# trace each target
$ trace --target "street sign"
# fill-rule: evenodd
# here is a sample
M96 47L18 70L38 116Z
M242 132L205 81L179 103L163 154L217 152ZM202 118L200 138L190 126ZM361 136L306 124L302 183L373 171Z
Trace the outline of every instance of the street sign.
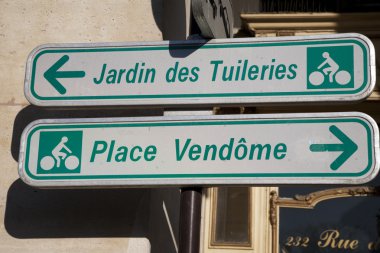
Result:
M374 47L368 38L358 34L319 35L318 36L296 37L223 39L207 41L172 41L137 43L62 44L49 44L38 47L30 54L27 63L25 86L25 93L28 100L33 104L41 106L96 106L101 105L158 106L220 105L298 103L310 102L315 103L360 101L370 95L375 85L375 60Z
M368 182L377 175L379 168L379 144L378 127L374 120L367 115L356 113L347 113L254 115L159 117L41 120L33 122L23 131L19 163L19 175L28 184L39 187L112 186L174 186L197 185L252 185L275 184L356 184Z

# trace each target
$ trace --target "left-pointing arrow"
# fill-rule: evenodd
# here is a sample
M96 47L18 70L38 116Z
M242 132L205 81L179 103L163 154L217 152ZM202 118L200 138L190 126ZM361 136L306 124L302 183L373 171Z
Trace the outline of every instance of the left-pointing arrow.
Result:
M69 59L69 55L64 55L44 73L44 76L47 81L61 94L65 94L67 90L66 89L57 79L60 78L82 78L86 75L84 71L58 71Z

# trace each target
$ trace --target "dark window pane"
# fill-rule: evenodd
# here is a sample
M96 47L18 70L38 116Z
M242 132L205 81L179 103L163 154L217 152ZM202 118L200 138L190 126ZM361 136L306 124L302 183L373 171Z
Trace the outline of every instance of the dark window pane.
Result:
M229 244L250 245L250 205L250 188L242 187L234 187L232 188L218 188L214 200L215 205L214 211L213 244Z

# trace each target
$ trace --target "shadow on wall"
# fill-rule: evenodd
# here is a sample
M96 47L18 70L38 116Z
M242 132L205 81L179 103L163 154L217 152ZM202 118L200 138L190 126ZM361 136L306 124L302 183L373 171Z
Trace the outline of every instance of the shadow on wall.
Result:
M8 191L4 222L5 228L9 235L19 239L48 238L97 238L104 237L145 238L149 239L151 246L151 253L176 253L178 244L179 202L179 192L178 188L160 189L39 189L28 186L19 179L12 184Z
M19 179L10 186L8 191L4 222L6 231L15 238L88 238L105 237L141 237L148 238L151 244L151 253L160 253L164 248L166 253L174 253L178 239L179 203L179 193L178 188L162 189L68 189L41 189L30 187ZM137 109L111 108L101 109L97 108L77 109L47 109L34 106L28 106L19 112L15 119L11 147L12 156L17 162L20 148L20 140L23 129L31 122L39 119L72 118L121 117L162 116L162 109Z
M156 24L158 28L162 33L163 31L163 21L165 17L163 16L165 0L155 0L151 0L151 7L153 16ZM177 2L181 2L183 1L179 1ZM166 0L167 1L169 0Z
M199 44L195 45L189 45L186 41L188 36L187 31L187 18L190 24L190 17L186 17L186 0L151 0L152 12L157 26L162 33L163 40L169 41L169 54L174 58L185 58L189 56L203 46L208 41L199 36ZM178 45L178 39L184 41L181 45ZM196 22L193 19L192 22ZM190 1L189 4L190 7Z
M175 245L178 240L179 200L179 192L177 188L165 189L38 189L27 185L19 179L12 184L8 190L4 220L5 230L13 237L22 239L31 238L86 238L109 237L143 237L148 238L152 246L152 253L165 251L169 253L176 252ZM34 106L28 106L17 114L14 122L11 146L11 153L14 159L18 160L22 132L28 124L35 120L44 119L118 117L162 116L163 110L159 108L155 109L139 108L130 109L118 107L76 109L68 108L61 108L47 109ZM186 39L186 24L185 1L171 0L152 0L152 9L155 20L165 39ZM173 232L169 231L170 225Z
M39 238L111 237L147 237L148 231L150 189L53 189L39 189L28 186L19 179L12 184L8 191L7 201L4 224L8 233L17 238ZM17 161L20 147L20 140L23 129L31 122L38 119L69 118L123 117L132 116L158 116L163 114L161 110L126 109L114 108L101 109L97 108L83 109L46 109L33 106L28 106L19 112L15 118L11 148L12 157Z
M68 238L111 237L148 237L150 189L77 189L73 190L63 189L38 189L28 186L19 179L14 182L9 189L7 199L4 224L7 231L11 236L18 238Z
M189 0L180 0L182 1L174 0L152 0L151 3L152 11L157 27L162 31L163 40L185 40L187 36L186 13L186 2Z

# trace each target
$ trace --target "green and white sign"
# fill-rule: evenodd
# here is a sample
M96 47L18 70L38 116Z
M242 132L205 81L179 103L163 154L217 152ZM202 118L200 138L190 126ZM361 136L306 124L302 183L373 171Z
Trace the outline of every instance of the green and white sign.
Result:
M25 85L25 95L32 104L43 106L142 105L157 105L174 106L230 104L262 104L318 102L338 102L359 101L370 95L375 85L375 58L373 45L365 36L357 34L332 35L295 37L228 39L205 41L173 41L136 43L66 44L50 44L37 47L28 57Z
M162 117L43 120L32 122L25 130L22 137L19 168L20 177L28 184L41 187L110 186L174 186L197 185L248 185L271 184L355 184L368 182L377 175L379 168L379 144L378 127L373 119L363 113L330 113L328 114L293 114L259 115Z

